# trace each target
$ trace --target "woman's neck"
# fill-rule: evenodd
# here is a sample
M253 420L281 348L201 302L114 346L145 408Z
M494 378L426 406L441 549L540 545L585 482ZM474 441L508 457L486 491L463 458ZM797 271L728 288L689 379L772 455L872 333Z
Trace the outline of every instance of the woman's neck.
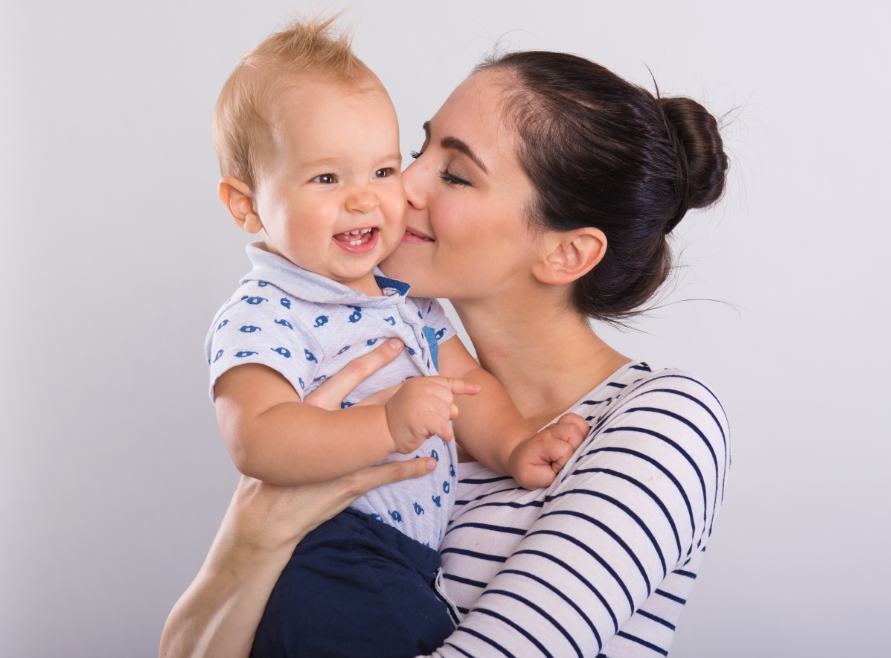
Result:
M482 366L501 382L523 415L538 428L559 415L630 360L611 348L595 334L586 318L551 299L535 299L524 293L521 299L510 299L510 295L480 302L458 300L453 303L473 343Z

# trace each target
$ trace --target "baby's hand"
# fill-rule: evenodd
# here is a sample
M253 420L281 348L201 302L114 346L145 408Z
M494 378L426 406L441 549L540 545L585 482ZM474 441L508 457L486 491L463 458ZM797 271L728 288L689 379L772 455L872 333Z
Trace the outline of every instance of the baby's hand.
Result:
M404 454L409 454L415 450L430 436L437 435L448 442L454 439L454 433L450 421L457 417L458 410L454 403L454 395L469 394L476 394L480 389L479 385L456 379L439 376L409 378L385 405L389 429L393 440L394 451Z
M510 456L509 463L511 474L520 485L527 489L534 489L549 486L554 480L557 474L584 440L590 429L584 419L575 414L570 413L563 416L554 424L519 444Z

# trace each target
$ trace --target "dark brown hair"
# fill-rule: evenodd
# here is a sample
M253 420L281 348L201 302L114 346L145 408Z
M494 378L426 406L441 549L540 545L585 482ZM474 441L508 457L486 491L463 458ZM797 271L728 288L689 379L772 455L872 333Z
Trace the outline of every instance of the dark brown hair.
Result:
M606 234L608 245L604 258L593 270L575 283L572 295L574 307L591 318L617 324L634 315L652 297L671 271L672 259L667 237L689 209L706 207L718 200L724 189L728 161L715 118L700 104L686 97L660 98L586 59L565 53L530 51L512 53L484 61L473 71L503 71L509 77L506 113L520 135L519 159L536 192L530 218L545 230L566 231L595 226Z

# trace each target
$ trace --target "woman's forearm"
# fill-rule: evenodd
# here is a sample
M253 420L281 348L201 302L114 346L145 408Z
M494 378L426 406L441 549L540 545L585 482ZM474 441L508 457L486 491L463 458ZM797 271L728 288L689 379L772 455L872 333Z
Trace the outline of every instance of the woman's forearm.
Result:
M435 467L436 461L428 457L388 463L363 469L332 481L294 487L275 486L244 476L240 480L220 528L201 570L171 611L162 633L159 655L163 658L247 658L272 589L299 541L320 524L334 516L371 489L407 479L428 475ZM345 394L350 392L370 374L400 354L402 343L392 345L392 339L372 352L361 357L332 377L305 399L305 403L328 409L338 409Z
M309 532L344 509L359 497L377 487L428 474L435 469L436 461L429 457L388 463L363 469L333 481L296 487L281 487L242 477L207 557L198 575L173 608L163 630L159 655L163 658L245 658L249 656L255 633L274 585L300 540Z
M159 655L163 658L245 658L249 656L255 633L274 585L291 554L296 542L274 549L254 547L237 540L231 523L224 523L199 573L177 602L167 620L162 635Z

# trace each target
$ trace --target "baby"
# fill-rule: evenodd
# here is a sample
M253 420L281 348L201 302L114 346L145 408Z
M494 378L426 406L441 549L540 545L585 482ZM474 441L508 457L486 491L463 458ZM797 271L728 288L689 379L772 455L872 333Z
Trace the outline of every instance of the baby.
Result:
M213 398L223 438L240 472L274 484L295 485L327 481L380 462L430 456L437 462L431 475L374 489L302 540L275 587L256 636L252 656L411 656L432 651L452 632L454 616L441 590L438 551L454 503L456 454L453 437L474 457L530 489L549 485L589 430L582 418L570 414L538 434L522 417L500 384L469 355L436 301L408 297L409 285L386 277L376 268L404 239L406 199L402 184L398 124L391 100L375 74L352 53L347 36L332 33L331 20L298 22L272 35L244 57L223 88L214 115L214 136L222 173L218 194L239 227L263 238L246 249L254 267L214 319L206 343ZM394 338L402 354L351 392L336 412L302 403L306 395L353 359ZM359 403L377 391L402 384L385 405Z

